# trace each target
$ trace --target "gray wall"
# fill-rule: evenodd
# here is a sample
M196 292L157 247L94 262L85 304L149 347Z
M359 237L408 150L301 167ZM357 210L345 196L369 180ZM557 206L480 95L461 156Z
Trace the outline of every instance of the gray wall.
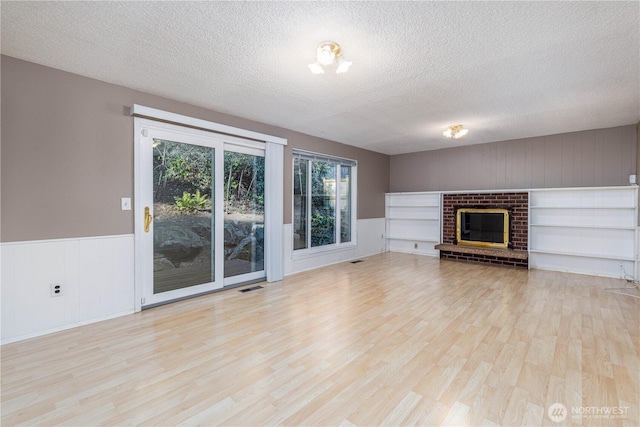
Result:
M438 191L505 189L606 186L628 185L629 175L636 173L637 146L638 142L636 124L619 127L578 132L452 148L395 156L391 157L390 187L392 192L403 191Z
M384 218L384 193L389 190L389 156L379 154L287 130L208 110L8 57L1 56L1 107L2 119L1 142L1 221L0 240L4 242L60 238L126 234L133 233L133 211L120 211L120 197L133 197L134 181L133 119L128 113L133 103L286 138L289 144L285 149L284 222L291 223L291 156L293 148L301 148L358 160L358 219Z

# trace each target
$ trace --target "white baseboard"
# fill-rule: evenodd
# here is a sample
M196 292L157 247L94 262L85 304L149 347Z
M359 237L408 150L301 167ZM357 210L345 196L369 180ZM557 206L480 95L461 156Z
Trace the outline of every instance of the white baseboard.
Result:
M115 318L135 313L132 309L121 313L117 313L112 315L95 318L86 321L69 324L47 330L37 332L20 336L10 338L5 340L3 339L1 343L2 345L20 341L37 337L54 333L59 332L81 326L90 324Z

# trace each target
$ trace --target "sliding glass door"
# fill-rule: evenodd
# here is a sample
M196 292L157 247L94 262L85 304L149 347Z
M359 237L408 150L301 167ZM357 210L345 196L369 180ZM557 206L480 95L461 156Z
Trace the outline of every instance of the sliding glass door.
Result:
M136 243L139 247L136 258L136 267L140 272L140 307L146 307L212 291L223 287L264 278L265 242L264 222L265 174L264 149L250 147L251 140L244 145L230 143L212 133L161 123L149 122L141 131L143 135L136 150L138 183L136 195Z

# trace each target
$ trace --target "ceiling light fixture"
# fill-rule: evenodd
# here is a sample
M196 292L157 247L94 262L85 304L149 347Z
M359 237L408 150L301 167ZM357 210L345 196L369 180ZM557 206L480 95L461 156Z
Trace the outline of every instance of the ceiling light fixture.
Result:
M343 55L339 44L329 41L321 43L317 50L315 62L308 65L308 66L312 73L317 74L324 74L324 67L328 66L336 62L337 66L336 73L339 74L347 72L352 63L352 62L346 60Z
M465 136L468 132L468 129L465 128L460 124L456 125L453 125L448 127L443 133L445 137L454 139L458 139Z

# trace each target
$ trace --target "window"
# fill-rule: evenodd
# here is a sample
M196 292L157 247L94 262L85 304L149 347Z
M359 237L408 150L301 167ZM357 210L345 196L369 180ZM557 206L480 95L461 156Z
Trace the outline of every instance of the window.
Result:
M352 242L356 188L355 185L356 161L295 150L293 154L293 216L294 250L306 249Z

